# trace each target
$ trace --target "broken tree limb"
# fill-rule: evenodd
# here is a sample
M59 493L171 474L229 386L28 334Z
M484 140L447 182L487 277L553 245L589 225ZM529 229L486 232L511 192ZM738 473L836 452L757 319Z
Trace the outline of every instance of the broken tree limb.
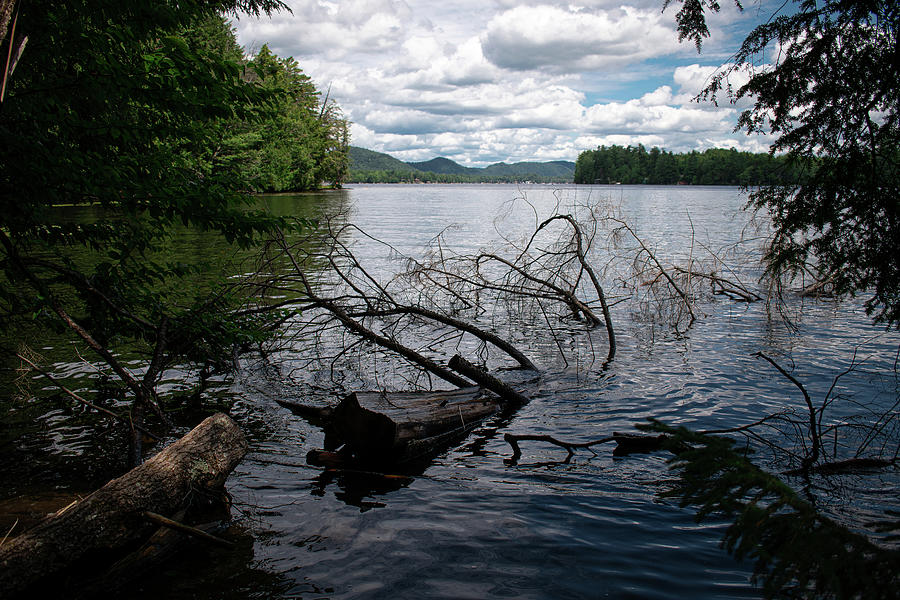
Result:
M293 255L285 240L283 232L279 232L279 236L276 241L292 265L295 273L299 278L306 294L316 305L332 314L343 326L356 335L400 355L435 375L460 388L470 387L471 383L427 357L401 344L395 340L377 333L355 319L343 308L334 301L329 299L323 298L317 294L297 260Z
M555 220L560 219L565 220L573 229L573 239L576 245L576 256L583 270L587 273L598 296L600 302L609 341L607 363L611 362L615 356L616 350L616 343L614 330L606 297L598 278L587 260L582 240L582 231L577 221L570 215L556 215L544 221L536 230L539 231Z
M541 435L525 434L517 435L508 433L504 435L504 440L509 443L513 451L513 461L521 457L521 450L518 443L520 441L541 441L553 444L562 447L567 450L569 456L573 455L576 449L581 448L585 448L590 450L592 446L597 445L611 441L614 441L615 437L608 437L588 442L582 443L569 442L557 439L549 435Z
M52 581L59 583L69 574L87 569L96 570L121 555L122 549L131 549L151 534L157 526L145 517L146 512L171 515L203 497L220 492L227 477L248 450L247 442L239 428L229 417L220 413L208 418L186 435L144 463L104 486L66 510L51 516L30 530L6 542L0 550L0 588L11 597Z
M408 314L420 316L429 319L451 326L459 330L469 333L482 340L490 343L505 352L517 361L522 368L535 371L539 370L530 359L514 346L499 336L476 326L466 321L449 316L420 306L399 305L389 310L370 311L366 314L376 316L384 316Z
M295 414L316 425L321 425L329 422L333 417L333 408L301 404L301 403L284 399L274 398L275 402Z
M657 268L659 272L681 299L690 317L689 325L693 323L696 319L691 300L687 294L682 290L656 256L647 246L634 230L625 220L611 217L612 221L619 223L620 227L628 232L639 245L643 251Z
M765 360L769 363L801 391L809 414L809 423L808 434L811 440L812 446L810 450L802 460L802 468L808 470L815 464L819 457L821 446L819 426L817 419L817 411L813 404L810 396L803 384L771 358L762 352L756 352L754 356Z
M486 371L479 368L463 358L459 355L454 355L447 365L452 369L468 377L483 387L495 393L508 404L515 406L520 406L526 404L530 399L523 395L504 382L491 375Z
M689 268L685 268L677 265L673 265L673 270L689 277L694 277L710 281L714 294L729 296L732 300L749 303L761 301L762 297L748 289L738 281L726 279L717 275L715 272L704 272Z
M561 440L549 435L523 434L519 435L506 433L503 440L509 443L513 451L512 462L518 461L522 454L518 441L540 441L560 446L568 451L566 462L573 456L576 449L587 449L596 455L591 447L613 441L618 444L613 453L614 456L621 456L633 453L645 453L661 450L668 436L663 435L653 436L643 435L625 434L614 432L612 436L586 442L574 442Z

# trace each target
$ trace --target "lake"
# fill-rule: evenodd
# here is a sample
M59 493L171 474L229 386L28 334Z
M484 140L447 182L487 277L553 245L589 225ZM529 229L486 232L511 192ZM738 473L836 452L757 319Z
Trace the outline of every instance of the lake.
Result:
M337 376L323 377L302 340L270 358L268 364L248 356L237 378L216 384L207 394L233 403L230 411L250 436L251 451L228 480L236 521L231 533L242 540L236 552L208 551L169 567L134 592L137 597L204 598L694 598L757 598L762 594L749 583L751 565L739 563L718 546L726 524L714 521L695 524L692 511L657 496L671 477L663 452L614 458L609 447L579 452L567 463L562 448L523 442L523 457L513 466L503 434L547 434L574 442L601 438L651 418L702 429L742 426L788 405L803 409L797 389L753 353L762 351L790 369L816 399L825 397L835 377L855 361L860 365L838 381L839 398L828 417L836 422L891 406L898 399L897 358L900 335L871 326L858 301L812 300L787 291L783 303L738 302L709 294L698 296L694 324L666 322L639 286L629 287L633 238L609 238L599 231L590 254L610 298L619 352L606 367L606 331L550 316L532 322L497 308L488 322L513 339L544 371L539 381L519 379L532 401L511 415L487 421L459 445L435 458L420 474L329 473L305 463L306 452L323 446L323 433L274 403L277 397L323 404L335 400L327 383L337 378L345 389L403 389L407 375L370 352L339 362ZM620 186L373 185L320 194L268 196L263 200L273 212L353 223L369 235L349 230L342 239L375 274L388 277L402 267L401 257L419 258L438 235L444 252L464 254L525 238L538 222L556 211L583 214L593 206L624 220L662 261L701 260L760 292L758 258L767 227L741 210L746 200L737 188ZM877 516L896 499L900 477L894 473L846 478L813 493L825 510L850 523ZM60 410L39 416L39 425L8 436L18 452L56 455L59 463L75 463L96 445L97 432ZM20 480L40 469L3 466L12 483L2 497L32 489ZM87 390L96 379L81 362L55 365ZM187 374L172 370L163 389L178 390ZM77 490L76 484L44 475L45 486ZM771 455L760 453L763 464L775 464ZM333 338L324 344L346 344L346 338ZM184 252L196 246L186 238Z

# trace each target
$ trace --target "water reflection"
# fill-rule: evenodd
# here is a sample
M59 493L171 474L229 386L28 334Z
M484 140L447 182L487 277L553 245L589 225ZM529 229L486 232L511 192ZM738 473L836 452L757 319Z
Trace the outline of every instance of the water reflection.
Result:
M848 418L862 407L888 407L898 398L896 359L900 336L871 327L857 305L796 299L788 305L792 326L764 305L703 299L703 317L681 335L654 321L633 320L639 309L624 302L613 307L620 349L607 371L594 356L605 354L605 334L552 320L549 324L565 333L567 361L542 330L524 329L520 320L500 332L527 347L544 369L544 378L527 384L532 401L514 414L488 421L460 444L436 456L418 472L397 477L313 468L303 459L309 450L324 447L324 433L275 404L273 396L325 405L332 403L329 367L318 370L302 354L310 340L296 339L276 367L251 361L235 381L214 382L203 399L224 398L251 441L251 452L228 482L240 511L239 524L253 535L237 554L176 564L143 587L145 596L213 598L312 597L347 598L482 598L496 596L542 599L565 597L727 598L760 597L748 583L749 566L735 562L717 546L724 524L695 525L692 513L654 496L669 474L663 456L653 454L619 459L601 449L597 456L580 451L566 464L558 447L530 446L517 467L503 463L511 454L502 433L548 434L577 441L594 440L652 417L700 428L721 428L752 422L764 414L801 401L794 388L751 354L761 350L791 364L816 398L821 398L855 355L868 358L864 366L841 382L842 400L833 406L835 420ZM639 232L665 253L689 251L692 239L719 250L765 232L745 227L739 212L743 199L737 190L716 188L644 188L631 186L572 188L554 196L551 189L504 186L369 186L326 195L266 197L263 202L279 214L354 223L407 255L414 255L452 222L460 225L445 237L459 253L499 241L495 216L502 214L502 231L512 239L533 228L535 216L522 198L541 212L560 204L573 210L597 200L617 202ZM53 404L24 404L8 408L2 433L2 498L22 494L28 479L56 485L109 460L97 430ZM832 492L815 490L825 508L853 496L848 511L868 519L895 502L900 476L896 471L880 474L876 483L862 477L836 481ZM373 377L366 362L346 365L345 385L367 390L404 384L390 368ZM397 268L388 249L346 229L342 240L384 272ZM91 389L98 381L62 348L55 364L75 389ZM217 252L215 247L182 242L173 249L187 259ZM598 247L594 259L604 265L616 248ZM190 375L174 370L166 375L174 389ZM752 260L739 271L744 282L755 282ZM384 357L368 351L380 368Z
M329 486L335 485L339 488L334 494L335 498L348 505L358 507L363 512L375 508L382 508L386 506L385 502L374 499L389 494L409 485L414 479L413 475L375 472L346 469L325 469L314 481L311 493L318 496L324 496ZM425 471L425 465L422 465L421 472Z

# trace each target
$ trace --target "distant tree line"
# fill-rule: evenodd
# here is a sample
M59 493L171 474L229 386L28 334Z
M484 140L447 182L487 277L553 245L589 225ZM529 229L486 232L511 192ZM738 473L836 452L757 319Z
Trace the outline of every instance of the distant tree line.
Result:
M575 183L591 184L595 183L606 184L612 183L664 185L684 184L699 185L774 185L796 183L800 178L800 172L788 165L783 157L762 153L741 152L734 149L709 149L702 152L674 153L654 147L648 151L643 145L625 147L613 145L582 152L577 159L574 178Z
M372 170L350 170L347 181L353 183L517 183L527 181L537 183L571 183L571 177L559 176L515 175L499 175L495 174L487 175L435 173L414 170L376 169Z

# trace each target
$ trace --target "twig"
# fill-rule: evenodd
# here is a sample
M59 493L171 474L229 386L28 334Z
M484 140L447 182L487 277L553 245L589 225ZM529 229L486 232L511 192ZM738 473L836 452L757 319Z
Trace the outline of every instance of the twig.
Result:
M59 382L56 378L19 353L16 353L16 357L25 362L42 375L48 379L59 389L77 401L92 409L96 410L123 422L152 438L158 441L162 439L155 434L135 423L129 418L86 400L70 390Z
M771 358L761 352L758 352L753 355L765 360L775 367L779 372L796 386L802 393L809 412L809 434L812 440L812 446L811 453L802 459L803 470L808 470L818 459L821 446L816 415L816 411L809 394L803 385L794 377L779 365Z
M9 537L12 532L18 524L19 520L17 518L10 528L4 536L2 540L0 540L0 547L4 546L3 545Z
M692 307L692 303L687 295L677 284L652 251L648 248L644 242L628 224L625 220L615 218L610 219L620 224L622 228L629 232L642 249L656 266L664 277L681 299L690 317L689 325L695 321L696 317Z
M193 536L204 541L230 548L235 546L234 542L213 535L200 529L173 520L146 510L143 514L144 517L161 525Z

